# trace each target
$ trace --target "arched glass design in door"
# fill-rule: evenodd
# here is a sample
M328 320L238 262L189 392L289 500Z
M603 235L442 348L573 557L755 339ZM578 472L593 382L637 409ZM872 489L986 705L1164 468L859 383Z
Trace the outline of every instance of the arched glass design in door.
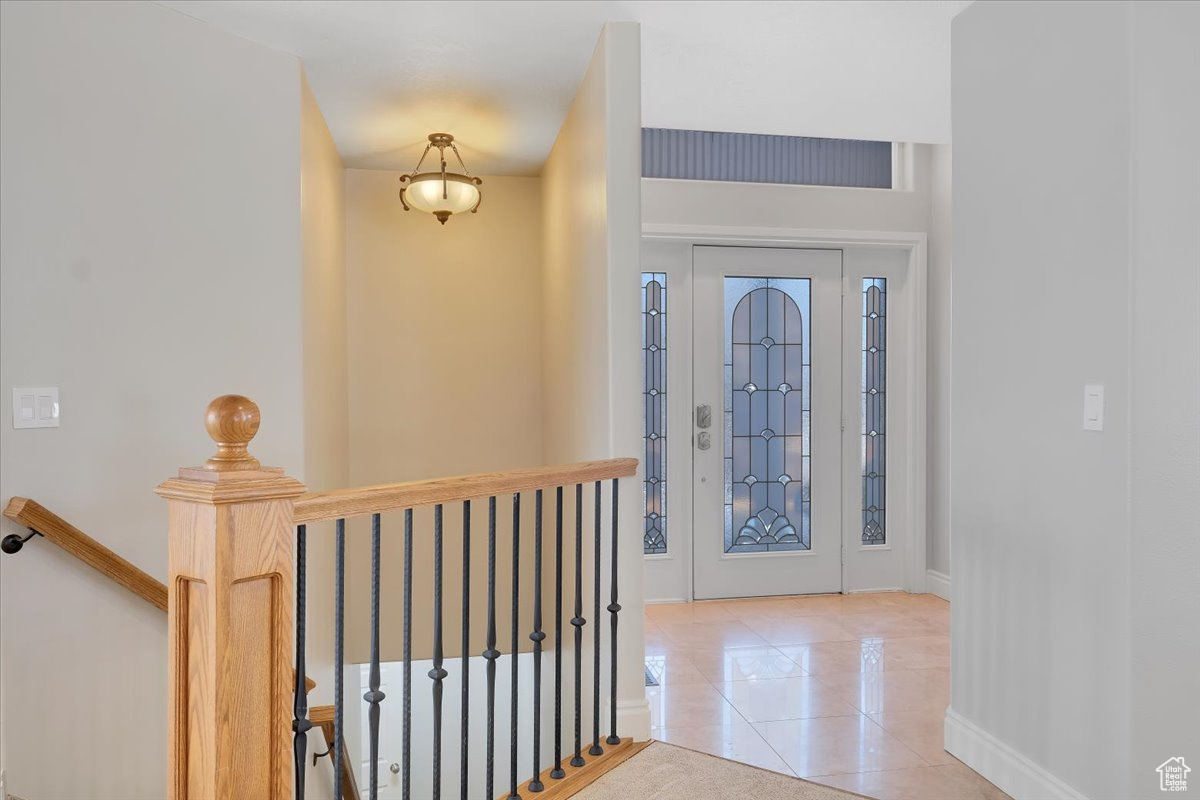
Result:
M724 295L726 311L725 381L727 445L724 462L725 516L725 553L741 553L806 550L811 548L809 439L811 362L808 325L811 313L811 286L808 278L768 278L724 277Z
M831 250L698 246L693 248L693 382L696 411L693 435L693 563L694 597L705 598L828 592L841 590L841 251Z

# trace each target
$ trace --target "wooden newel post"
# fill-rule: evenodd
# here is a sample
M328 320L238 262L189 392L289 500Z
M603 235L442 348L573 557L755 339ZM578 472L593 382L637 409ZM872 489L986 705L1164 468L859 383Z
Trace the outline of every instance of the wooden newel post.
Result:
M294 499L305 491L304 485L275 468L264 468L246 449L261 423L258 407L247 398L230 394L211 401L205 426L219 448L204 466L183 469L156 489L169 503L169 711L168 796L173 800L290 800L292 796L292 715L294 611Z

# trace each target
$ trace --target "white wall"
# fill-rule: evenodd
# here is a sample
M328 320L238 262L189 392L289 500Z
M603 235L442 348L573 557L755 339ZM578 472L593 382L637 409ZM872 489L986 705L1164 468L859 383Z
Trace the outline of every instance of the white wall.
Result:
M543 299L543 397L545 457L550 464L640 454L639 244L640 240L640 44L637 24L612 22L604 27L591 61L543 171L544 246ZM618 723L621 734L644 740L649 736L649 711L644 694L642 622L642 576L640 494L636 481L626 481L620 519L621 543L619 563L622 606L635 611L621 616L619 647Z
M950 414L950 381L952 337L951 321L952 275L951 149L950 144L931 147L929 167L930 212L928 248L927 411L928 462L927 509L927 568L937 574L929 583L929 591L949 589L939 578L950 575Z
M160 580L166 573L166 508L152 488L183 465L201 462L213 449L201 423L206 402L220 393L242 391L260 402L265 422L251 450L300 477L304 472L301 344L299 70L297 59L232 37L151 3L5 3L0 11L0 161L3 240L0 246L0 484L0 494L32 496ZM29 798L153 800L165 794L166 615L47 543L32 540L19 556L2 556L2 757L10 791ZM11 430L10 387L53 384L61 387L62 426L55 430Z
M1200 3L1141 2L1132 5L1132 175L1130 308L1131 312L1131 448L1130 543L1132 650L1131 795L1158 796L1158 777L1154 769L1169 757L1185 755L1192 768L1191 792L1200 782L1200 685L1200 639L1200 574L1200 523L1195 519L1200 483L1200 360L1195 319L1200 297L1200 160L1196 148L1200 133L1200 57Z
M1145 797L1157 792L1156 766L1170 756L1198 753L1195 661L1198 651L1195 504L1198 499L1197 363L1191 319L1197 299L1195 106L1195 7L1184 4L1093 3L977 3L956 19L954 29L954 340L952 388L953 664L952 708L947 721L947 748L1015 797ZM1082 431L1082 386L1105 384L1105 431Z

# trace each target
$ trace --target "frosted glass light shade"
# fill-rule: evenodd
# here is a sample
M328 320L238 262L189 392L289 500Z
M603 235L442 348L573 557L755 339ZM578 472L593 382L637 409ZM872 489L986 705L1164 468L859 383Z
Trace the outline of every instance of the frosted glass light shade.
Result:
M411 208L433 214L444 224L448 216L475 210L481 200L481 192L475 179L453 173L422 173L414 176L409 183L401 192L401 200Z

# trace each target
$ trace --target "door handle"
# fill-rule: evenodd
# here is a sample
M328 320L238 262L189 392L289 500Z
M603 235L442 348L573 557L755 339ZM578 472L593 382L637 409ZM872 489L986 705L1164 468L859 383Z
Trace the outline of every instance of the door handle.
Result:
M709 432L705 431L700 431L697 437L697 446L700 451L705 451L711 448L711 436Z
M712 416L710 404L701 404L696 407L696 424L698 428L706 429L711 426L711 418Z

